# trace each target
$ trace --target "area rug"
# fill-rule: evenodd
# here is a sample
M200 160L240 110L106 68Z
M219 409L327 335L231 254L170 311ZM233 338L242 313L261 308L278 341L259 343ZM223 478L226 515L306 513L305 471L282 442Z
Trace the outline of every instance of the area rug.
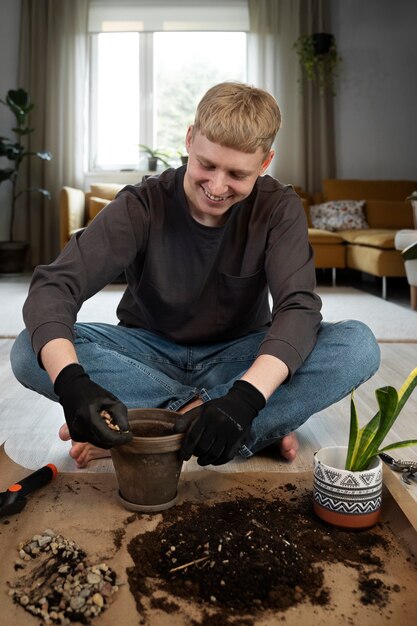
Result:
M403 342L417 342L417 312L405 306L399 305L351 287L319 287L317 291L323 302L323 320L332 322L348 319L355 319L366 323L373 331L378 341ZM22 315L22 307L27 294L29 282L29 277L22 277L17 279L7 278L0 278L0 338L14 338L24 327ZM107 287L84 303L79 313L78 320L84 322L91 321L107 323L117 323L116 309L125 287L119 284L114 284Z

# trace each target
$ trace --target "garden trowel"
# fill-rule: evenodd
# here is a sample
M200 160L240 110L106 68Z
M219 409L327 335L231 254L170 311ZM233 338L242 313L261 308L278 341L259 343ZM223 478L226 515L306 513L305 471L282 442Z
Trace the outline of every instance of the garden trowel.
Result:
M0 493L0 517L16 514L22 511L27 502L26 496L30 493L50 482L57 474L57 470L56 466L52 464L48 464L39 469L26 477L10 486L5 492Z

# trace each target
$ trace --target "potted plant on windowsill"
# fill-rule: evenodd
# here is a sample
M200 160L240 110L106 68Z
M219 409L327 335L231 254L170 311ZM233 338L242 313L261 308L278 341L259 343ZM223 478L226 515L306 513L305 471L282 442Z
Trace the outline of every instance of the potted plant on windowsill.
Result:
M0 156L8 159L12 164L8 167L0 168L0 184L9 180L12 186L11 205L9 209L9 217L8 240L0 242L0 273L22 273L29 245L28 241L15 241L14 236L14 231L17 201L21 195L35 191L50 199L50 193L45 188L31 187L21 190L17 188L20 166L25 158L34 156L47 161L51 160L52 154L48 151L34 152L26 150L23 144L23 138L35 131L28 126L28 117L34 106L27 92L21 88L17 90L9 90L5 100L0 100L13 114L15 118L15 125L12 129L16 137L12 139L5 137L0 137Z
M338 52L334 36L328 33L314 33L309 35L301 35L294 44L295 49L305 77L314 84L318 85L320 95L328 91L335 96L334 80L336 76L339 65L342 60Z
M152 172L157 171L158 160L169 168L171 165L168 160L169 156L166 152L158 149L153 149L148 146L144 144L139 144L141 151L148 155L148 170Z
M188 162L188 154L184 154L181 150L178 150L177 153L180 159L182 165L186 165Z
M393 449L417 444L417 439L396 442L381 447L385 439L417 383L417 368L414 368L398 392L394 387L386 386L375 390L379 410L369 422L360 429L353 394L351 398L350 427L348 446L338 446L323 448L315 454L314 467L313 508L317 515L327 522L337 526L357 529L372 527L378 520L380 515L382 491L382 462L379 455Z

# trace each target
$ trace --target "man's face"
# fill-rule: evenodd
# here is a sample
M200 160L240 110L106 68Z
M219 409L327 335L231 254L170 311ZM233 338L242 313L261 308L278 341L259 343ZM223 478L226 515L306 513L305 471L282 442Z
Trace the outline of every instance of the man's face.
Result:
M230 207L246 198L251 192L258 176L266 170L274 155L272 150L266 157L261 147L254 153L246 153L211 142L198 131L192 139L192 127L187 131L186 144L189 155L187 169L184 180L184 188L192 217L197 221L208 226L218 226L224 222L226 213Z

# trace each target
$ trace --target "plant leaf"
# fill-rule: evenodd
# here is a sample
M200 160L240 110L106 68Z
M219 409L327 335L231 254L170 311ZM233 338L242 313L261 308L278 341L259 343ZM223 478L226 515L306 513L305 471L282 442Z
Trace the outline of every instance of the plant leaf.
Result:
M354 399L354 393L352 390L351 397L351 401L350 405L351 409L350 414L350 423L349 438L347 456L346 460L345 469L351 470L356 456L357 447L358 443L358 436L359 426L356 407Z
M401 387L398 393L398 401L397 412L396 417L399 414L417 384L417 366L409 375Z
M358 469L357 465L361 466L363 464L364 460L368 458L368 451L378 430L379 430L381 417L380 411L373 417L360 431L360 438L356 458L356 462L353 468L353 472Z
M397 416L398 394L397 390L393 387L388 386L377 389L375 392L380 410L380 423L379 428L369 448L368 453L371 457L374 455L391 428Z
M390 444L381 449L377 451L377 455L388 450L391 450L397 448L409 447L410 446L417 445L417 440L404 440L402 441Z

